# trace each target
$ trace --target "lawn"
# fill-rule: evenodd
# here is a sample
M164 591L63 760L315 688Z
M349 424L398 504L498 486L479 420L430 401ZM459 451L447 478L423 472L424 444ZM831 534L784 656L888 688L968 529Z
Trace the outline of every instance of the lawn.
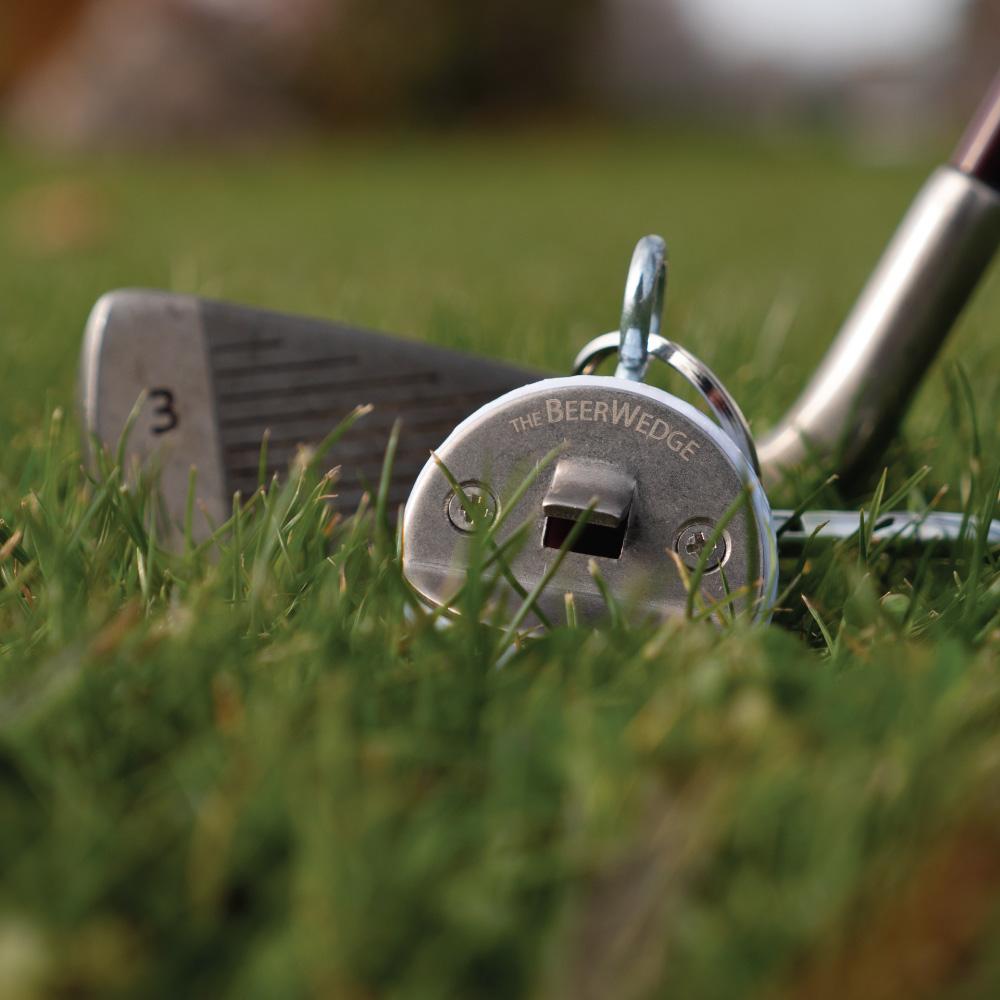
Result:
M473 615L442 631L403 585L392 531L368 514L334 521L317 478L279 484L241 513L216 548L162 553L144 532L145 489L123 490L113 456L86 475L73 414L76 355L89 306L108 287L154 286L324 316L562 372L583 341L616 325L629 252L640 234L660 231L671 248L665 329L715 367L761 431L785 410L816 363L898 218L941 151L894 162L823 136L736 137L638 132L360 140L309 149L50 161L10 149L0 152L0 422L5 454L0 470L0 992L0 996L673 997L991 997L1000 994L1000 582L995 561L972 543L928 561L896 559L861 540L784 567L786 592L774 625L669 621L657 627L560 628L513 651ZM995 268L925 383L886 462L901 506L990 512L996 496L1000 275ZM825 488L817 504L870 503L880 469L850 497Z

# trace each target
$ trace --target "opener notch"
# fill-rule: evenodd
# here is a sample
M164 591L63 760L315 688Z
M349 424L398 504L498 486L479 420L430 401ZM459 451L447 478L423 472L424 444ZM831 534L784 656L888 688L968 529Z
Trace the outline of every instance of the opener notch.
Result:
M587 522L569 550L582 554L615 559L621 558L636 484L635 478L606 462L568 458L558 462L551 486L542 503L545 519L543 534L543 546L560 549L573 527L587 513Z

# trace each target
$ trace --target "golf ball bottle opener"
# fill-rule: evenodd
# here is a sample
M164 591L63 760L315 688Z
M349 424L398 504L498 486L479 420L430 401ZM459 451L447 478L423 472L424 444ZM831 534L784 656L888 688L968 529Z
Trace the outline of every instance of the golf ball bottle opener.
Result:
M403 535L404 573L429 604L450 607L464 583L476 531L490 531L506 562L500 585L511 603L545 583L535 605L549 621L562 621L566 593L570 593L580 618L591 621L607 613L602 585L644 617L684 611L693 584L705 602L726 601L759 617L769 615L777 580L775 532L747 422L727 390L702 362L658 333L666 280L665 246L661 238L648 235L637 245L628 274L620 332L597 337L577 357L574 376L544 380L515 389L480 408L455 428L420 473L405 508ZM663 360L701 393L715 421L678 397L642 382L651 359ZM592 374L602 360L617 351L619 364L613 377ZM527 618L527 628L541 619Z

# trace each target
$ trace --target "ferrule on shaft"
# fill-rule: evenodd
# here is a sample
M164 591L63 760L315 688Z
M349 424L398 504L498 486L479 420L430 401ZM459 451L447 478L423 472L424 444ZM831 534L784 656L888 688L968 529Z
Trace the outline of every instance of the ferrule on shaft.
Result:
M824 471L835 471L848 480L863 470L895 431L910 398L988 266L1000 241L1000 81L998 77L949 164L935 171L918 194L813 378L786 416L757 446L766 486L778 485L786 471L808 460L824 462Z

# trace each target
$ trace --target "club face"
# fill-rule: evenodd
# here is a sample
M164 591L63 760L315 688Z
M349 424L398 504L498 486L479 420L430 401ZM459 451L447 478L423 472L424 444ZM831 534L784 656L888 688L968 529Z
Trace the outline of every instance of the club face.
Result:
M301 445L315 445L360 403L374 407L333 446L323 462L342 469L335 489L339 509L352 513L366 490L377 486L391 428L398 418L402 428L387 497L392 510L404 501L428 454L458 423L478 407L506 391L541 377L537 372L334 323L156 291L128 290L108 293L94 306L85 334L80 377L81 407L85 432L115 450L140 394L147 393L127 439L126 460L156 466L166 513L175 526L184 520L191 466L197 468L196 495L203 512L193 525L196 540L227 518L235 491L247 498L258 485L262 437L268 432L267 476L284 473Z

